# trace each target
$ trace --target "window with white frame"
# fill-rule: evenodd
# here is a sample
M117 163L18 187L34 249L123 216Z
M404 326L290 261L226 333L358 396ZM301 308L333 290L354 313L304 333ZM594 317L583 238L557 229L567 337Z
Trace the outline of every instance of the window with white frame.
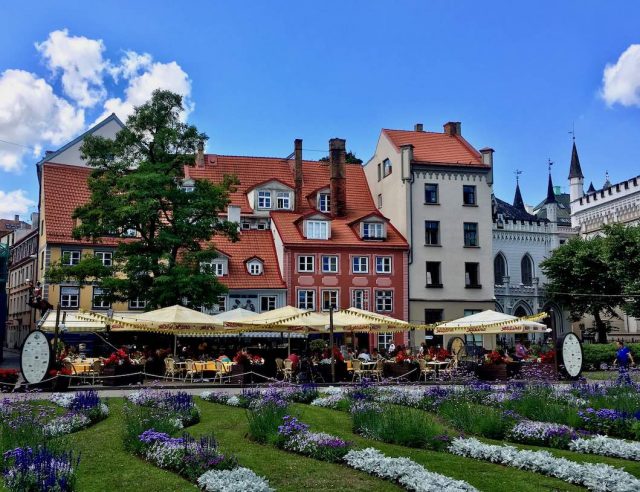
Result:
M389 312L393 311L393 290L377 290L375 294L376 300L376 312Z
M338 290L333 289L329 290L321 290L322 300L322 311L329 311L332 306L335 309L339 309L339 300Z
M380 222L363 222L363 239L384 239L384 224Z
M96 252L95 255L102 262L103 266L112 266L112 256L113 256L112 252Z
M66 266L71 266L79 264L81 256L81 251L62 251L62 264Z
M128 228L123 231L122 234L123 237L136 237L137 235L137 230L134 228Z
M258 191L258 208L261 209L270 209L271 207L271 192L267 190L262 190Z
M94 287L93 290L92 305L93 309L109 309L111 306L111 304L105 300L104 295L105 297L106 292L103 288Z
M291 209L291 193L284 191L278 191L276 195L276 208L288 210Z
M181 187L182 191L189 193L194 191L196 186L188 184L183 184Z
M134 310L140 310L145 308L146 306L146 300L141 299L138 297L134 299L130 299L128 303L129 307L129 309Z
M298 256L298 272L309 273L314 272L314 256Z
M306 220L306 239L321 239L325 240L329 238L329 225L328 221L320 220Z
M227 296L218 296L216 304L214 305L214 309L218 312L225 312L227 309Z
M330 211L330 194L328 193L319 193L318 196L318 210L325 213Z
M225 272L225 260L216 259L218 260L213 260L205 262L200 262L201 270L202 270L207 266L215 276L220 277L224 276Z
M262 274L263 270L263 265L261 261L259 260L252 260L247 263L247 267L249 274L254 275L258 275Z
M393 334L391 333L379 333L378 336L378 350L382 349L387 350L393 341Z
M275 296L261 296L260 298L260 302L261 312L270 311L276 309L277 303L277 297Z
M368 269L369 261L368 256L353 256L352 259L352 273L368 273L369 267Z
M376 273L381 274L388 274L392 273L392 257L388 256L376 256Z
M351 297L351 307L365 310L369 310L369 291L365 289L353 289Z
M79 307L79 287L62 287L60 291L60 304L61 308L71 309Z
M298 290L297 301L297 307L301 309L305 309L314 310L315 308L315 290Z
M338 273L338 256L334 255L326 255L322 257L322 273Z

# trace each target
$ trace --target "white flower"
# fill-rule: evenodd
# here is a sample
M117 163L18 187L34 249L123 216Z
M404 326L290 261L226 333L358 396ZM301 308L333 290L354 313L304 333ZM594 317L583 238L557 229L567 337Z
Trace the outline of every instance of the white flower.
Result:
M321 407L327 408L331 408L335 409L340 401L342 401L343 397L341 393L331 394L329 396L317 398L311 402L311 405Z
M584 453L595 454L633 460L640 461L640 443L633 441L632 442L599 435L591 438L579 438L570 442L569 447L572 451Z
M330 386L328 387L323 389L323 393L327 395L342 394L344 391L344 389L339 387Z
M394 458L388 457L374 448L369 448L362 450L353 450L345 455L344 460L347 465L353 468L388 480L397 482L409 491L422 492L434 492L439 491L448 492L477 491L474 487L463 481L455 480L440 474L428 471L421 465L407 458Z
M199 477L197 481L199 487L208 492L270 492L275 489L270 488L267 480L255 474L252 470L243 467L239 467L232 470L209 470Z
M69 408L75 398L75 393L54 393L50 396L50 400L55 404L61 407L65 408Z
M240 406L241 404L241 402L238 396L236 395L232 395L234 396L231 396L227 399L226 404L232 406Z
M519 450L511 446L502 446L483 443L474 438L457 438L450 444L449 451L454 454L471 458L484 460L555 477L568 482L582 485L590 490L600 492L634 492L640 490L640 480L623 470L604 464L578 463L562 458L558 458L546 451Z
M84 428L91 424L89 417L81 413L75 413L71 412L61 416L61 417L56 418L44 426L44 434L50 437L54 437L75 432Z

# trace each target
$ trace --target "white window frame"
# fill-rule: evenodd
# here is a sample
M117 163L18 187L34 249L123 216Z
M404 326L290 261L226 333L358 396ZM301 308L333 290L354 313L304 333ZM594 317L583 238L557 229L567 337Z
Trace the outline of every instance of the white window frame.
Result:
M99 303L96 302L96 297L99 297L100 295L104 295L104 289L97 287L93 287L92 298L92 309L108 309L111 307L111 303L106 303L103 299L99 301Z
M387 332L383 333L379 333L377 339L377 346L379 350L382 349L387 350L393 341L393 333Z
M61 308L66 309L76 309L79 307L80 293L80 287L61 287L60 292L60 304Z
M300 255L297 259L297 271L300 273L315 273L315 256L311 255ZM309 268L309 259L311 259L310 264L311 265Z
M312 239L327 240L329 237L329 222L325 220L307 220L305 229L306 229L306 239Z
M369 289L352 289L351 294L351 307L365 310L369 310L370 297L370 293Z
M195 190L195 186L193 185L185 185L181 186L182 191L189 193L193 192Z
M257 190L257 209L271 209L272 205L272 199L270 190Z
M298 308L303 309L315 310L315 299L316 291L311 289L298 289L296 293L296 304ZM301 297L302 293L304 296L304 301Z
M334 306L335 310L339 309L339 289L321 289L321 293L322 311L329 311L332 304ZM325 300L325 295L329 296ZM324 303L328 300L328 304Z
M392 274L392 256L376 256L375 259L376 269L376 273L381 274Z
M147 301L145 300L141 300L139 297L135 299L129 299L128 304L129 309L134 310L138 310L145 309Z
M228 296L224 295L223 296L219 296L217 297L217 301L214 306L217 306L217 312L219 313L227 311Z
M113 265L113 253L108 251L97 251L96 253L95 251L95 256L100 259L103 265L108 267Z
M273 295L267 295L265 296L260 296L260 306L261 312L269 311L273 310L277 308L277 296ZM263 308L263 301L267 300L268 306L274 306L266 310L264 309Z
M321 258L321 267L323 273L338 273L339 269L339 263L337 255L323 255ZM325 268L325 260L328 260L327 268Z
M324 192L318 194L318 210L326 213L330 212L330 193L326 193Z
M225 275L225 261L217 259L216 260L204 261L200 263L201 269L205 266L211 267L213 274L217 277L221 277Z
M376 290L375 294L376 312L383 313L393 312L393 290Z
M73 266L79 264L81 257L81 251L77 250L63 250L61 258L63 266Z
M291 192L285 191L276 191L276 209L289 210L291 209Z
M369 256L352 256L351 263L352 274L369 274Z
M363 222L362 235L363 239L385 239L385 230L383 222Z
M254 276L261 275L263 272L263 265L261 261L259 260L252 260L247 263L247 269L249 274Z
M122 236L125 237L137 237L137 230L134 228L128 228L122 232Z

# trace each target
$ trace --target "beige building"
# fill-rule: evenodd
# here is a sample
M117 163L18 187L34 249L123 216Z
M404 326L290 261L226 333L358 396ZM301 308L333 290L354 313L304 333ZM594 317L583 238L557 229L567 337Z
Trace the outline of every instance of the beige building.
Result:
M493 150L488 148L478 151L462 137L460 122L445 123L443 133L424 131L420 123L411 131L382 129L374 155L366 164L365 171L370 189L379 209L407 239L410 245L409 270L409 315L411 322L426 323L454 319L486 309L495 309L493 285L492 216ZM412 342L417 345L422 342L425 334L415 332Z

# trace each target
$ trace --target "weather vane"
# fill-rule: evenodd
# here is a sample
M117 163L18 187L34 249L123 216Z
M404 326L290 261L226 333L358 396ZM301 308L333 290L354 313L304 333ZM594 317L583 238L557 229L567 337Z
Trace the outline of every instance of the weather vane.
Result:
M551 168L554 163L553 162L549 157L548 159L548 169L549 173L551 172Z
M575 141L575 124L573 121L572 126L572 130L568 132L568 133L572 135L572 139L574 143Z
M524 172L522 171L517 169L514 171L515 177L516 175L516 181L518 185L519 183L519 176Z

